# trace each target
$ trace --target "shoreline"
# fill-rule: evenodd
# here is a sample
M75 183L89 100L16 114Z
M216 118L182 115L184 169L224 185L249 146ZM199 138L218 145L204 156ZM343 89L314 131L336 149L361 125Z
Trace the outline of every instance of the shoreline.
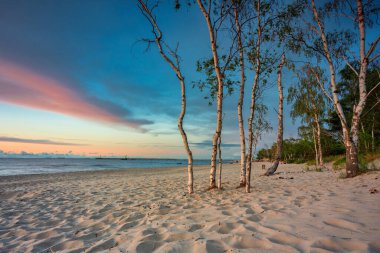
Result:
M60 174L69 173L86 172L105 171L148 170L171 169L181 168L187 166L187 160L179 160L178 161L184 161L180 163L170 163L177 160L173 159L170 160L165 159L145 159L141 164L135 164L136 160L131 160L131 163L124 164L124 162L117 159L113 161L102 163L99 167L99 163L92 163L98 160L94 159L83 159L87 161L93 161L90 163L81 163L79 159L70 159L72 162L61 164L63 163L48 163L45 168L45 164L39 162L30 164L25 162L18 164L15 168L13 173L12 164L0 164L0 177L24 176L37 175ZM194 167L199 166L209 166L209 160L195 160ZM236 164L231 160L227 160L222 164L225 165ZM145 161L165 161L162 163L156 164L150 162L146 163ZM44 159L29 158L39 161ZM39 167L43 167L42 171L39 171ZM60 161L65 159L56 159ZM164 162L169 161L169 163Z

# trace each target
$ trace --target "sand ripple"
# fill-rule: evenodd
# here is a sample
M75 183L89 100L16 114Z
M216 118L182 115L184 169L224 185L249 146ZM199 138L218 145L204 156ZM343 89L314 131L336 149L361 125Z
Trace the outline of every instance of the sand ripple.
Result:
M157 175L153 170L123 171L6 177L0 178L0 252L170 252L353 252L380 252L380 194L369 194L369 188L380 188L380 173L373 173L350 179L338 179L338 174L331 172L302 172L304 165L283 165L280 169L283 174L270 177L259 177L261 164L255 166L253 193L247 194L243 193L243 189L237 189L239 172L237 165L226 166L224 173L224 191L206 191L208 175L208 168L197 167L195 175L196 193L190 196L185 193L186 187L185 168L161 170Z

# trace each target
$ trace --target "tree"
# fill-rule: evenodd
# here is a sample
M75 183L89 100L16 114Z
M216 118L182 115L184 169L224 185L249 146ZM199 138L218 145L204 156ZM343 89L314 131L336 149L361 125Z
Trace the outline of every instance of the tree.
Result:
M244 187L246 184L246 163L245 134L244 130L243 109L244 96L245 82L245 52L243 42L242 34L242 30L240 22L240 11L243 6L242 3L234 0L231 0L233 7L233 16L235 24L236 31L237 43L239 54L240 78L240 90L238 103L237 107L238 117L238 122L240 138L240 146L241 150L240 155L240 187Z
M251 97L250 110L248 122L248 148L247 157L246 184L246 191L248 194L251 190L251 181L252 159L253 137L253 123L255 108L256 96L256 91L259 84L259 80L261 69L261 49L262 35L261 12L261 1L259 0L256 3L255 9L257 17L257 34L255 46L253 50L254 56L253 55L254 60L255 70L255 75L254 80L251 91Z
M144 16L149 22L152 28L152 34L154 35L154 39L144 39L148 43L155 43L157 46L161 55L174 71L180 83L181 89L181 110L180 114L178 118L178 128L182 137L183 142L188 158L188 193L193 193L193 159L192 152L189 146L187 136L185 131L183 128L183 121L186 111L186 92L185 79L183 75L180 67L180 63L179 56L177 52L178 47L174 50L165 43L162 33L159 27L155 18L152 13L154 9L157 5L155 5L151 8L148 8L148 1L138 0L139 3L138 6L141 12Z
M326 107L325 98L318 84L318 80L323 80L323 73L321 69L317 67L312 67L307 64L301 68L298 75L299 81L295 86L288 89L288 103L292 103L292 108L290 114L293 119L300 117L301 119L301 123L307 124L307 126L311 128L311 133L315 147L316 167L324 166L323 159L323 155L321 141L321 120L325 115ZM317 75L317 79L315 75Z
M269 132L267 131L272 130L272 128L269 122L265 119L268 109L266 105L257 103L256 106L256 111L253 123L254 134L253 139L253 154L256 154L256 150L259 140L261 140L261 137L264 132Z
M209 188L212 189L216 187L216 160L218 153L221 155L221 152L218 152L218 145L220 150L221 141L223 108L223 90L224 86L225 78L223 71L229 64L228 64L230 57L223 57L223 58L219 56L218 47L217 34L229 10L226 8L224 0L221 2L221 6L216 6L215 8L216 3L210 0L205 3L201 0L197 0L197 3L203 15L208 29L209 35L212 54L212 59L208 63L209 67L212 64L214 70L216 82L217 84L216 88L217 104L217 119L216 130L213 139L212 143L211 164L210 173ZM220 61L224 59L227 63L223 66L225 67L222 71ZM217 13L220 15L214 20L212 20L213 13ZM221 168L222 159L219 157L219 167Z
M277 144L275 160L272 166L266 171L265 175L268 176L273 175L277 169L280 161L281 159L282 148L283 138L283 98L282 77L282 70L283 66L285 63L285 55L283 52L281 59L281 60L278 66L277 75L277 83L279 95L278 110L278 125L277 140Z
M305 26L301 29L294 27L291 35L294 39L291 47L297 51L301 48L310 56L316 56L318 60L322 58L327 62L330 75L330 92L324 90L325 94L331 102L335 111L338 116L342 131L343 140L346 150L346 171L347 177L353 177L357 175L359 167L358 158L358 148L360 120L368 97L366 80L368 65L374 62L380 55L374 53L380 39L380 35L369 45L369 49L366 50L367 45L366 40L366 26L369 27L373 24L371 17L379 12L379 8L375 7L373 1L368 1L356 0L356 7L349 1L344 1L336 0L327 2L323 7L317 7L314 0L308 0L303 2L303 11L311 10L312 20L302 19ZM343 110L341 100L338 94L337 77L337 69L340 61L344 61L358 77L358 81L355 85L359 95L358 99L352 109L352 118L349 123L347 116ZM346 17L356 25L357 29L356 33L359 40L359 58L356 60L359 66L359 72L352 67L349 60L358 58L354 55L350 55L350 47L355 35L354 31L326 29L326 24L334 24L327 19L331 17L335 18L341 16Z

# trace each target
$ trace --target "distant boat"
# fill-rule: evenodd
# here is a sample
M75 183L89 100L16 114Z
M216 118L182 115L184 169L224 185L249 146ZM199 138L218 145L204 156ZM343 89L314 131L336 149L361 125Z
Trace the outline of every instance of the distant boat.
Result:
M128 156L126 154L124 158L121 158L121 160L129 160Z

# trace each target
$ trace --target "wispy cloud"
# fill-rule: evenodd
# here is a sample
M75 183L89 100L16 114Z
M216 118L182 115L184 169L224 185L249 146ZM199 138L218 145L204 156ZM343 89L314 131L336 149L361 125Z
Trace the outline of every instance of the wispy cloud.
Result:
M70 158L81 158L92 157L90 154L90 156L74 154L72 152L62 153L50 153L46 152L38 153L33 153L25 151L15 152L7 152L0 150L0 158L63 158L61 157Z
M154 123L148 120L133 118L130 112L125 109L121 110L121 107L105 101L100 101L95 99L87 100L66 85L56 80L31 71L0 59L0 100L9 103L39 109L55 112L89 120L114 124L120 124L139 129L144 125Z
M0 135L0 142L6 142L25 143L40 144L51 145L70 146L88 146L84 144L71 143L63 142L59 142L50 140L36 139L28 139L9 137L1 137Z

